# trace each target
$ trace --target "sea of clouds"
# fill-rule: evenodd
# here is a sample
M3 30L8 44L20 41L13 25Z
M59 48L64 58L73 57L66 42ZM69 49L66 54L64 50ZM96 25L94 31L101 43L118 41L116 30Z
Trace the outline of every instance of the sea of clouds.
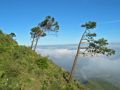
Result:
M111 48L115 49L116 51L116 55L108 57L106 56L101 56L89 57L91 56L87 57L83 57L79 56L77 65L76 69L75 74L74 76L78 79L81 80L85 80L94 79L94 78L107 80L118 85L120 85L120 76L119 78L120 74L120 43L112 43L108 46ZM71 69L75 54L76 54L77 45L49 45L51 46L47 45L49 46L41 46L37 47L37 52L44 56L48 56L53 62L69 71L71 70Z

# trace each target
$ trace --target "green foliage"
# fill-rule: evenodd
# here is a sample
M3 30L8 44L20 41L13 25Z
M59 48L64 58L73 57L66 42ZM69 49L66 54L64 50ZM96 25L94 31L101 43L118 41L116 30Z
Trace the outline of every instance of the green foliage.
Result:
M96 37L96 33L87 33L86 36L89 37Z
M31 47L32 49L33 47L34 45L34 51L36 49L38 41L40 37L45 37L46 35L46 34L41 28L37 26L37 27L32 28L30 33L31 35L32 40ZM34 44L35 41L35 46Z
M102 39L96 40L90 43L89 46L88 52L95 53L96 55L96 53L100 54L107 55L107 56L115 54L115 50L107 48L108 43L107 40L106 41L103 37ZM92 49L91 50L91 48L92 48Z
M12 36L8 34L4 34L1 30L0 35L0 53L5 52L3 51L8 51L12 50L12 49L17 47L18 46L17 42L12 38L14 37L10 37Z
M36 59L36 64L37 64L39 68L46 69L48 68L48 65L47 58L41 58L37 60Z
M87 29L94 29L96 26L96 22L92 22L90 21L82 25L81 26L81 27L85 27Z
M2 30L0 30L0 34L3 34Z
M30 33L31 35L32 40L31 47L32 49L34 46L34 52L37 46L38 41L40 38L41 37L45 37L47 35L46 32L47 31L54 32L58 32L59 28L59 25L57 21L55 21L55 18L50 16L48 16L44 19L46 20L44 20L40 23L39 23L37 27L32 28ZM34 43L35 41L35 45Z
M15 33L10 33L9 35L12 37L16 37Z
M70 82L74 73L77 62L77 61L79 54L85 56L89 55L92 56L96 55L97 53L97 55L100 54L107 55L107 56L115 54L115 50L109 48L105 45L108 45L107 39L106 41L104 38L97 40L93 39L96 37L96 33L91 33L91 29L97 28L96 27L96 22L92 22L90 21L86 23L80 26L85 28L84 32L81 37L78 45L77 52L75 56L74 60L70 74L69 81ZM88 45L84 45L86 46L82 48L83 47L81 47L83 42L84 42ZM84 50L81 50L82 49Z
M57 21L55 21L55 18L50 16L48 16L44 19L46 20L44 20L40 23L39 24L39 28L40 26L43 30L44 31L49 31L58 32L59 28L59 25Z
M90 21L86 23L81 26L85 28L85 32L83 34L83 38L82 36L81 41L84 41L88 43L89 44L87 48L86 46L86 50L83 50L83 55L92 55L93 56L97 54L101 54L109 56L110 55L114 55L115 54L115 50L108 48L107 45L109 44L107 40L103 38L96 40L95 37L97 36L96 33L91 33L90 29L94 29L96 26L96 22L92 22Z
M95 39L94 43L100 46L104 46L108 45L107 39L106 41L103 37L102 39L96 40Z
M31 34L31 38L34 38L32 37L36 38L41 36L45 36L45 34L41 28L39 27L34 27L33 29L32 27L30 34Z

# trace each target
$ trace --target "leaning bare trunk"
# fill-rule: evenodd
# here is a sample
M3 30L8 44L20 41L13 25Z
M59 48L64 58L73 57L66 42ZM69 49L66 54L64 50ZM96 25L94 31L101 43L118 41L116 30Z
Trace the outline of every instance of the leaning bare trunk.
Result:
M33 44L35 39L34 36L31 44L31 50L33 48Z
M73 64L72 69L70 73L69 82L70 82L74 73L75 68L77 63L77 59L79 54L80 45L79 44L77 51Z
M77 59L80 52L81 46L82 41L86 32L86 29L82 36L78 45L77 51L73 64L70 74L69 80L68 81L70 82L73 76L77 62Z
M36 38L36 42L34 48L34 52L36 49L37 45L39 38L40 37Z

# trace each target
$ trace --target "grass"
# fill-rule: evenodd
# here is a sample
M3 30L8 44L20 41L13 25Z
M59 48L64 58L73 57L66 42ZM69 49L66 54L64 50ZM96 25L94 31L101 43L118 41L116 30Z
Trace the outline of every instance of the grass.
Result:
M16 41L11 37L7 34L5 34L2 32L0 32L0 70L0 90L86 90L86 89L83 85L76 81L72 80L71 83L67 83L66 79L69 75L70 74L63 69L64 68L59 67L46 57L39 55L28 47L18 45Z
M114 85L113 84L106 81L104 80L96 79L94 80L90 80L89 83L86 84L86 87L90 88L90 90L120 90L120 87L118 87Z

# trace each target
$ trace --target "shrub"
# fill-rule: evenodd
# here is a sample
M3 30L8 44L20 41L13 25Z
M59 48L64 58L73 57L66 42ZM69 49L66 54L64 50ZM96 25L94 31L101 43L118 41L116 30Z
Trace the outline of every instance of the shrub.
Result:
M47 58L41 58L37 60L36 59L36 63L39 68L43 69L47 69L48 67L48 63Z

